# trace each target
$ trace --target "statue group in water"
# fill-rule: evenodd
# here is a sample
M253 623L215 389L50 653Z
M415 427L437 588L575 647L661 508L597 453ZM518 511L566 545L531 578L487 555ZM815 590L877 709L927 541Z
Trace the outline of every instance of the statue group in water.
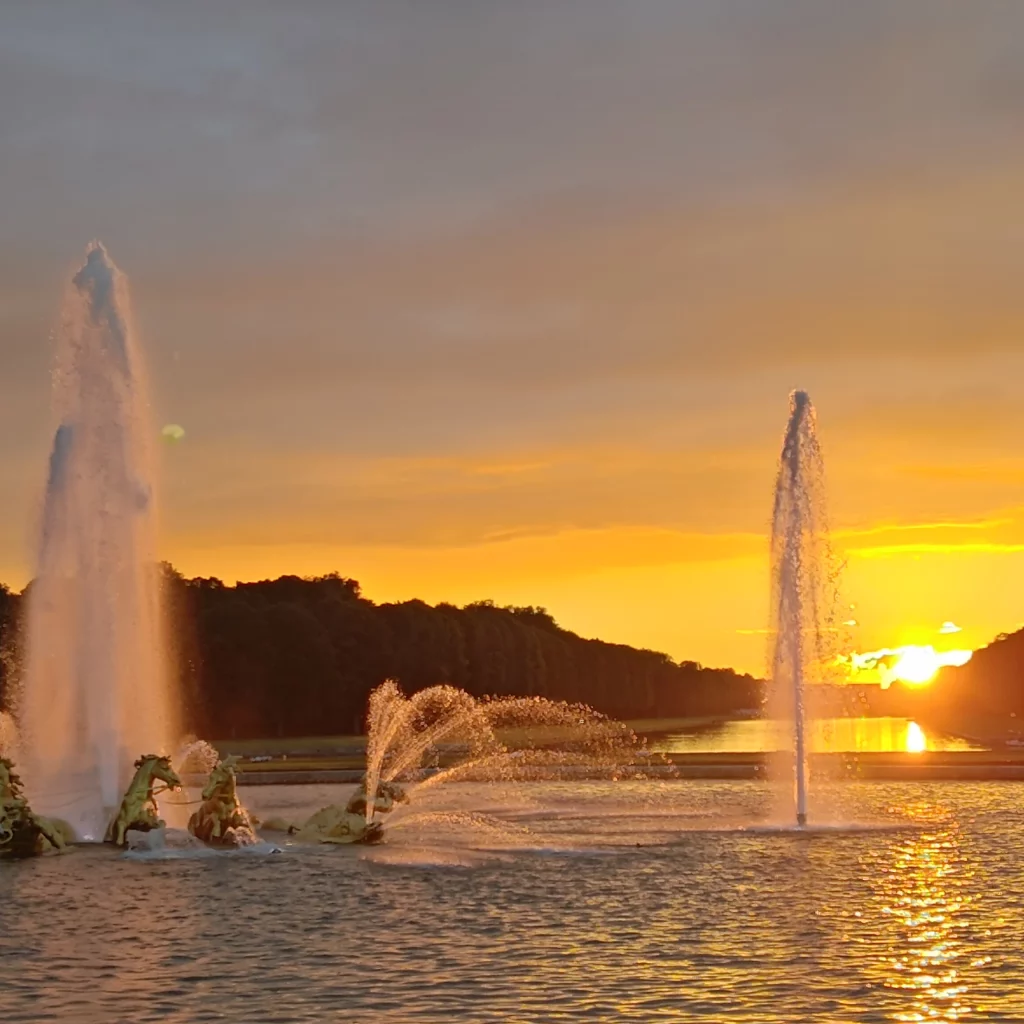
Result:
M0 756L0 856L23 858L43 853L49 850L60 852L66 848L71 839L70 830L62 823L37 815L32 811L24 794L22 782L14 769L13 761Z
M365 777L343 808L333 804L321 809L301 825L291 825L277 818L263 823L266 830L286 832L299 841L333 844L369 844L381 842L383 831L380 818L409 797L398 783L380 781L368 809ZM156 796L166 791L180 791L183 784L167 755L151 754L140 757L134 764L135 773L106 832L104 841L119 847L136 846L153 848L162 842L150 843L146 834L162 834L166 824L160 817ZM29 805L11 760L0 756L0 858L23 858L67 850L74 840L72 829L64 822L35 814ZM237 794L238 758L229 756L217 762L203 788L199 806L189 819L187 832L208 846L229 848L247 846L260 842L256 832L257 821L246 811Z

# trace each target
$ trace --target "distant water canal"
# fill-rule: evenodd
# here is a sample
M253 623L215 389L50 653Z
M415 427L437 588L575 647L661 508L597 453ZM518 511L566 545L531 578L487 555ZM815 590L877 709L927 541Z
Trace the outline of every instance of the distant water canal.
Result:
M909 719L896 717L855 718L854 717L818 719L811 723L811 750L824 752L851 753L941 751L963 751L984 749L968 740L929 731ZM672 733L652 738L652 750L665 753L762 753L791 749L792 741L789 723L767 719L747 719L726 722L692 731Z

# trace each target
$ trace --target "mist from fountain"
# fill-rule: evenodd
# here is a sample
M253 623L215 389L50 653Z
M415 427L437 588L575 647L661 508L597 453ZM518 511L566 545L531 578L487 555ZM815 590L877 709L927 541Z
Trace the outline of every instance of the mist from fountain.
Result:
M367 824L374 820L374 797L382 783L399 782L410 796L409 808L394 811L396 819L417 811L417 803L431 788L456 781L523 782L594 778L615 779L670 774L672 769L663 756L644 750L635 734L625 724L606 717L585 705L562 703L538 697L477 698L453 686L439 684L406 697L394 681L387 681L373 691L369 700L366 787Z
M805 826L814 810L808 767L810 721L816 715L815 684L824 681L830 659L830 629L835 601L836 576L829 544L823 459L816 431L816 414L807 392L794 390L790 398L790 415L783 441L776 482L771 531L771 598L770 611L769 688L766 703L768 716L791 723L792 749L772 759L769 768L780 794L778 810L782 820Z
M172 765L176 773L182 776L187 775L206 776L211 772L220 760L220 755L216 748L206 741L193 737L189 737L182 741L178 749L172 756Z
M52 407L57 421L40 524L35 572L28 599L27 664L20 712L26 781L38 811L68 820L81 839L101 839L110 813L131 777L133 759L144 753L170 753L177 730L165 656L156 543L155 479L148 397L137 336L132 323L127 281L100 243L91 244L66 293L58 336Z
M15 720L11 714L7 712L0 711L0 757L6 757L15 761L20 760L20 749L19 732Z

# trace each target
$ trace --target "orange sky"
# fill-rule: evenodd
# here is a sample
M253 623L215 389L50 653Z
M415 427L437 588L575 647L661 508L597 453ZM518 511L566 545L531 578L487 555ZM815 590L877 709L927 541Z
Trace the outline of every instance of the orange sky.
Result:
M63 281L90 237L101 236L130 278L156 396L155 423L180 422L187 436L164 449L164 553L185 572L233 579L336 570L359 578L370 598L542 603L569 629L760 672L767 604L766 523L789 390L806 387L817 405L847 602L856 606L849 644L861 650L912 642L974 646L1024 621L1024 243L1023 195L1024 7L1011 4L736 2L515 5L288 5L228 0L216 6L186 2L144 12L127 1L102 29L77 9L32 5L7 13L0 37L0 136L6 248L0 255L0 463L8 513L0 524L0 576L19 586L29 576L31 525L49 449L48 344ZM946 619L964 628L952 638L936 633Z

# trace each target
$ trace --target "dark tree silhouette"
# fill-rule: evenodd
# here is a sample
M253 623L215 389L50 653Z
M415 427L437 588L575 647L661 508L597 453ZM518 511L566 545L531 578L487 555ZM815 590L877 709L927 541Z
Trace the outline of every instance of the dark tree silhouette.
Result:
M357 582L336 574L312 578L291 576L230 586L211 578L187 579L166 563L161 568L161 584L168 617L168 649L183 701L185 729L199 735L220 738L338 734L361 731L369 692L387 678L395 678L408 693L447 682L475 694L537 696L587 704L617 718L725 714L760 703L760 683L750 676L673 661L665 654L582 638L560 627L545 609L536 607L499 607L486 600L460 608L445 603L434 607L418 600L377 605L362 596ZM19 611L24 599L0 587L0 650L9 650L18 663ZM0 707L10 702L11 658L0 660Z

